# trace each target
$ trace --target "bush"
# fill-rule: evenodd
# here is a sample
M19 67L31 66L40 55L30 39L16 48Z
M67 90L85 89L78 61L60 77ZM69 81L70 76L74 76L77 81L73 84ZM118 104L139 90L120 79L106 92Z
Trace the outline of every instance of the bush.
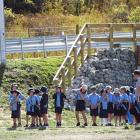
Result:
M140 22L140 7L139 7L132 9L128 18L130 22Z
M110 15L112 20L112 22L120 23L123 22L128 22L128 12L129 14L128 6L126 5L121 5L119 6L114 6L111 11Z
M8 8L5 8L5 14L6 22L13 22L13 21L15 17L14 12L13 14L12 9Z

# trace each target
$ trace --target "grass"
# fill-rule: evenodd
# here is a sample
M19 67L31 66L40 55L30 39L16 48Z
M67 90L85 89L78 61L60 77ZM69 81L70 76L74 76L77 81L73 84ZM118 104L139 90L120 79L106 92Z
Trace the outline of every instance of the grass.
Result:
M101 13L97 11L92 11L92 13L86 13L80 16L69 15L65 15L56 13L48 14L39 14L28 16L30 15L25 15L15 14L15 16L14 20L8 23L7 22L6 31L6 37L9 38L36 36L53 35L60 35L62 31L65 31L66 34L74 34L76 29L75 28L78 23L81 27L82 26L86 23L104 23L111 22L111 20L105 13ZM59 29L55 29L51 31L46 27L60 27ZM37 28L43 28L41 29L35 29ZM66 28L63 27L68 27Z
M22 61L20 60L12 60L7 62L6 66L1 65L0 68L0 92L3 100L0 100L2 106L5 102L7 98L7 94L10 89L11 84L14 83L18 83L19 85L19 89L21 89L25 95L27 93L27 89L30 87L39 87L43 85L45 85L51 87L53 78L56 72L60 66L63 60L63 58L61 57L51 57L53 58L41 59L26 59Z
M85 128L80 128L75 127L75 121L76 121L74 112L68 111L69 110L64 110L63 115L63 124L62 128L56 128L55 125L55 115L53 111L51 110L49 110L49 115L48 113L49 118L49 122L50 128L46 130L30 129L25 129L24 127L18 128L15 130L10 130L9 128L11 127L12 123L11 119L10 118L10 113L8 109L6 108L1 108L0 121L0 140L17 140L19 139L24 140L28 140L32 139L36 140L38 139L43 140L47 139L48 140L63 140L79 140L77 139L83 140L90 139L88 140L97 139L106 139L110 140L117 139L115 140L121 139L126 140L131 139L138 140L140 137L139 132L140 134L140 131L135 131L134 128L130 128L129 130L126 130L122 127L100 127L102 126L92 127L91 125L92 123L89 114L87 114L89 127ZM25 125L25 113L22 109L22 124Z

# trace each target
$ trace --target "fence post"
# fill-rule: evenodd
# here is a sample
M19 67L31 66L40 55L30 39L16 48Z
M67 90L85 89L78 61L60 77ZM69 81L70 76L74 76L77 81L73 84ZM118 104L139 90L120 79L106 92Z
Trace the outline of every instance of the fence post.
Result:
M91 55L91 34L90 25L87 25L87 35L88 41L87 39L88 43L88 57L92 56Z
M69 55L68 60L68 86L71 86L71 77L72 79L71 74L71 57Z
M136 27L134 23L133 26L133 49L135 53L137 49L136 50L137 45L136 32Z
M68 53L68 44L67 39L67 35L64 35L64 39L66 50L66 57Z
M110 31L109 38L110 44L110 48L113 48L113 24L110 24Z
M62 86L64 93L66 91L65 82L65 67L63 66L61 70L62 74Z
M77 68L78 70L77 61L77 47L75 45L74 50L74 74L76 77L77 73Z
M24 55L23 46L23 40L22 37L20 43L21 41L21 59L23 60L24 59Z
M58 81L59 83L58 79L55 79L54 81L54 85L57 86L58 86Z
M46 40L44 35L43 40L43 46L44 58L48 57L47 56L47 54L45 48L45 44Z
M76 35L80 34L79 33L79 25L77 23L76 28Z
M80 37L80 44L81 42L80 46L81 44L80 48L81 46L81 52L80 50L81 56L81 65L85 64L84 63L84 43L83 45L84 41L84 38L82 34Z
M5 27L4 12L4 0L1 0L0 3L0 59L1 63L5 63L4 64L6 63L6 53L5 38Z

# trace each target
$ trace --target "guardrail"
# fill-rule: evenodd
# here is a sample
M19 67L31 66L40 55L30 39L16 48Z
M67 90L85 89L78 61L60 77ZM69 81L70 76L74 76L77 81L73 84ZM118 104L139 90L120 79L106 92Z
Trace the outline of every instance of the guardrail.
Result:
M62 86L65 92L67 86L68 88L71 84L72 79L77 75L77 73L78 67L79 67L84 64L84 61L86 58L91 56L93 50L93 54L96 50L97 49L102 47L94 47L96 41L96 44L101 44L102 42L102 46L104 46L104 48L113 48L117 45L114 44L119 44L119 45L116 46L122 47L120 44L125 44L130 47L133 47L133 50L136 51L137 46L140 41L140 34L139 32L140 28L140 24L85 24L81 30L73 44L70 49L63 63L62 64L54 77L53 81L55 85L62 85ZM104 28L106 28L106 33L93 34L95 33L91 32L96 29L97 31L98 29L100 30ZM126 30L128 30L127 33L122 33ZM117 32L121 30L123 30L119 33L121 33L121 35ZM79 58L81 60L79 64L78 62ZM105 44L106 45L108 46L105 47Z
M47 55L47 52L54 51L63 51L65 50L67 55L70 48L74 42L77 35L64 35L62 36L47 36L30 38L6 39L6 54L11 54L18 53L22 54L22 59L24 59L24 54L27 53L40 52L44 52L44 57L48 56ZM93 35L91 35L91 38L93 38L96 40L91 42L91 47L94 48L106 48L109 46L109 42L97 42L97 38L99 41L104 38L104 40L108 40L109 34L108 32L104 33L100 33ZM132 37L133 35L133 33L126 33L120 32L117 32L113 33L113 35L115 38L122 37ZM134 44L131 42L115 42L123 47L128 47ZM140 37L140 32L137 32L137 37ZM86 34L82 36L86 37Z

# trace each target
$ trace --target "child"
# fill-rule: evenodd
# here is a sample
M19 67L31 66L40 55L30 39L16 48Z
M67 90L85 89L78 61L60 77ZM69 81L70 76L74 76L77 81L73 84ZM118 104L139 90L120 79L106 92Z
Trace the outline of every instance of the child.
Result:
M96 119L96 118L98 115L98 109L99 103L100 101L99 96L96 92L96 87L92 86L94 87L91 87L91 89L92 93L89 95L88 100L90 107L90 114L92 118L93 124L92 126L97 126Z
M129 122L126 120L128 120L127 117L127 113L129 110L129 96L127 94L126 88L125 87L121 87L120 90L121 94L120 98L121 108L121 114L123 121L124 119L125 124Z
M21 126L21 116L20 118L21 114L21 101L26 100L26 99L20 91L18 91L18 87L19 86L15 83L14 82L11 86L11 90L9 94L9 98L8 96L9 100L10 101L13 95L12 93L13 91L17 91L19 92L19 110L20 112L18 120L18 126Z
M133 118L133 124L137 124L135 123L140 120L140 116L139 118L140 114L140 111L137 105L137 99L135 94L134 89L133 87L130 87L130 93L131 91L130 98L130 113L132 114Z
M48 88L44 86L43 87L42 86L40 90L42 93L42 97L40 103L40 108L41 114L43 118L44 126L46 129L49 125L48 124L48 114L47 116L48 112Z
M56 117L56 122L57 120L56 127L61 127L62 118L61 117L62 112L64 105L64 99L66 99L66 97L63 92L61 86L57 86L56 88L56 92L53 96L55 109Z
M20 108L19 95L20 93L17 91L12 91L11 93L12 95L10 99L10 108L12 112L11 114L11 118L13 118L13 124L12 128L16 128L17 126L17 122L16 122L18 118L19 120L20 114Z
M34 95L36 98L36 104L38 105L35 106L36 120L36 126L39 127L37 126L42 126L41 117L40 104L40 102L42 97L40 93L40 90L39 89L35 89L34 94ZM38 123L39 120L39 125Z
M115 122L115 126L119 126L117 124L118 119L119 120L119 124L121 124L121 120L120 107L120 92L118 88L115 88L114 91L113 99L114 107L114 116Z
M106 86L105 90L106 88L106 90L109 102L108 103L108 126L112 126L112 123L111 122L113 117L114 109L113 100L112 87L110 86Z
M101 90L100 96L101 94L100 101L100 114L101 122L101 126L106 126L107 124L108 112L108 108L107 108L109 100L105 89Z
M32 88L28 90L28 92L30 96L30 106L31 104L30 112L32 120L31 123L30 128L35 128L36 126L35 120L37 116L37 114L36 116L37 112L35 112L35 108L38 104L37 105L37 100L34 94L34 88L33 90Z
M75 111L77 122L76 126L80 126L79 113L81 113L83 117L84 121L84 126L87 126L87 119L85 113L86 106L85 108L86 104L86 99L88 87L86 85L82 85L80 89L81 90L77 90L76 101L76 113Z
M136 98L132 95L135 95L131 93L130 88L129 86L124 87L126 88L127 94L129 97L130 109L127 113L128 122L131 126L133 123L133 117L131 113L132 113L131 110L131 106L133 103L135 99Z
M28 92L27 95L28 93L28 98L26 100L26 123L25 127L28 127L29 126L29 122L28 124L29 120L29 116L31 115L31 100L30 102L32 94L29 90ZM30 95L30 93L31 93L31 94Z

